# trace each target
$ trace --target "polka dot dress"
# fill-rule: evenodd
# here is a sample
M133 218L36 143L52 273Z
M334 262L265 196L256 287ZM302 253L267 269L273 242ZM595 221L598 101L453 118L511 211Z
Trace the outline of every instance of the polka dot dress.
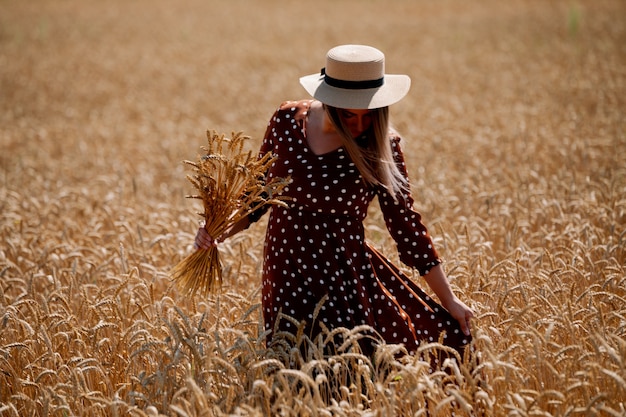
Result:
M344 148L320 155L313 154L306 141L305 121L311 100L283 103L273 116L268 126L260 154L271 152L278 156L268 175L282 177L290 176L293 180L283 194L290 198L288 208L273 206L269 219L264 250L262 302L266 330L296 333L297 325L281 316L287 315L299 322L306 322L305 334L314 337L322 328L353 327L365 324L375 329L387 343L403 343L411 352L423 341L438 341L440 333L445 331L445 343L459 350L470 341L461 331L458 324L447 311L431 299L395 266L365 242L363 224L370 202L377 196L389 231L396 242L400 260L424 274L440 262L419 214L412 209L413 200L409 193L396 203L384 189L367 186ZM396 161L406 175L399 138L395 137L391 141ZM316 309L323 299L322 307Z

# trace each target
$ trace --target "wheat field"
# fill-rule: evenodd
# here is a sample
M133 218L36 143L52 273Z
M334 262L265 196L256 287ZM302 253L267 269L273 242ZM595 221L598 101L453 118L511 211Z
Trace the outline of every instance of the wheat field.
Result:
M626 2L619 0L523 0L501 1L353 0L305 2L210 0L12 1L0 1L0 416L448 416L626 416ZM341 345L331 357L298 358L297 365L286 369L278 352L266 350L259 304L264 220L221 245L225 281L220 295L188 297L170 281L171 268L192 252L199 205L184 197L191 192L182 161L196 158L209 129L228 134L239 130L252 137L249 149L256 149L272 112L283 100L305 98L297 77L319 71L327 48L344 43L370 43L387 53L387 72L409 74L414 82L408 98L391 108L392 122L402 134L416 204L435 239L455 292L475 310L475 349L466 367L447 362L444 369L430 374L424 357L404 357L400 346L381 346L375 361ZM374 202L366 226L369 241L397 262L395 250ZM438 346L423 346L425 357Z

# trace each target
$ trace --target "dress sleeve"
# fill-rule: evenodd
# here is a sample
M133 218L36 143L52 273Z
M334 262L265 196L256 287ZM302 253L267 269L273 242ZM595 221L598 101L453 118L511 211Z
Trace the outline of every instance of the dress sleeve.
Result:
M383 187L378 187L377 194L387 228L396 243L400 260L407 265L418 270L421 275L427 274L432 268L441 263L437 252L426 227L422 222L420 214L412 208L414 201L411 195L409 187L400 193L395 201L387 190ZM392 137L391 142L394 159L401 173L406 178L408 186L408 175L399 137Z
M261 147L259 151L259 158L261 158L267 153L273 151L273 131L278 117L278 113L281 109L277 109L274 113L268 124L266 129ZM270 207L266 204L248 215L248 217L250 224L259 221L264 214L268 211ZM266 172L265 175L266 179L269 173Z

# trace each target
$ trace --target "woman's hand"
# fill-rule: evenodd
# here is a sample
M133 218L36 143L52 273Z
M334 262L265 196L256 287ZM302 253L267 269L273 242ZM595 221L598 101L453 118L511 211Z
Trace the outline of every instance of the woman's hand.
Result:
M195 249L201 249L206 250L212 247L216 247L220 243L224 241L228 238L241 231L246 229L250 225L250 221L247 215L237 223L233 225L231 229L216 238L210 236L204 227L199 228L195 238L194 245Z
M208 250L209 248L217 246L218 242L219 241L210 236L204 227L200 227L195 237L194 248L197 249Z
M444 306L453 317L459 322L461 329L466 336L469 336L471 333L471 320L474 316L473 311L464 303L455 296L447 302Z

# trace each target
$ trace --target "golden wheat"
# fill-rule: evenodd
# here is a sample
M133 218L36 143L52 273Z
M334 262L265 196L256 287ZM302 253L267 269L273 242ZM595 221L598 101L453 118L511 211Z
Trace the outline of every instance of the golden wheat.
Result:
M289 416L423 416L428 415L616 417L626 415L626 192L626 98L624 1L608 0L588 2L554 1L408 2L356 1L305 3L183 0L176 9L161 1L66 2L5 2L0 18L0 274L0 416ZM444 369L430 374L427 357L438 346L424 345L421 356L403 356L402 346L380 346L375 358L364 358L349 345L336 347L336 354L324 355L319 342L293 336L310 347L310 359L287 349L267 349L259 302L264 220L222 244L223 290L205 297L184 295L170 280L169 271L190 252L198 220L184 197L184 164L190 146L208 125L224 130L236 125L258 139L279 100L303 97L296 78L315 69L329 46L354 40L377 45L387 53L389 71L411 74L413 86L408 97L392 109L394 123L401 133L417 207L430 227L455 291L475 309L474 334L475 353L465 367L448 361ZM398 258L375 203L365 225L368 238L393 259Z

